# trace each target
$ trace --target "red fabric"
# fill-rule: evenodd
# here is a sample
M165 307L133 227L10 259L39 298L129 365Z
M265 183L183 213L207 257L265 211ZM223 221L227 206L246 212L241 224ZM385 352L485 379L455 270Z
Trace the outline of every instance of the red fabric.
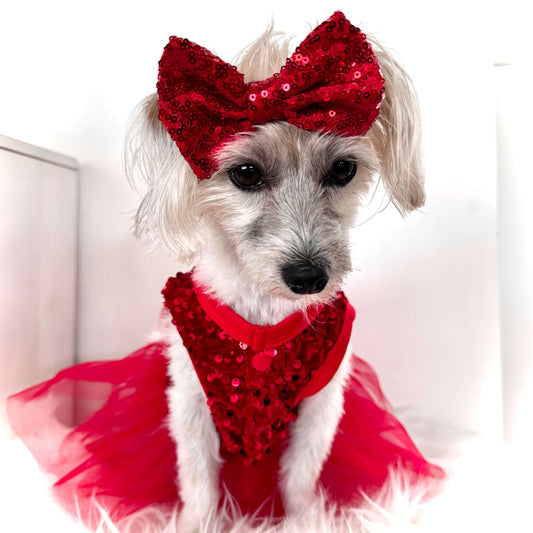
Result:
M93 497L116 521L150 504L179 505L176 464L178 451L168 432L166 393L168 383L166 345L158 343L146 346L122 360L86 363L63 370L54 378L11 397L8 401L8 416L15 431L25 442L44 468L58 479L54 488L59 499L70 512L77 514L92 528L99 522L99 514L93 503ZM353 504L360 500L362 490L371 495L382 487L387 478L389 468L398 466L411 473L413 481L444 476L442 470L424 459L398 420L391 414L375 374L366 362L354 357L354 371L345 394L344 410L329 458L324 465L319 481L332 501L342 504ZM232 453L226 449L219 484L228 489L244 512L258 511L258 516L284 514L278 484L278 465L284 442L280 439L271 439L269 452L246 465L240 452ZM260 390L261 399L266 391Z
M383 487L391 468L401 469L411 483L443 479L445 476L444 471L438 466L426 461L411 439L406 430L391 412L391 407L380 387L378 378L371 366L363 360L354 356L354 371L345 392L344 407L345 413L340 422L329 459L323 467L320 481L332 500L342 505L360 501L362 492L368 495L374 494Z
M117 520L152 503L175 504L178 500L176 481L176 448L172 442L165 422L168 412L165 394L167 385L165 344L157 343L146 346L122 360L84 363L64 370L51 380L30 388L9 398L7 404L8 417L15 432L20 436L44 469L58 478L53 490L66 509L93 528L99 523L101 516L93 501L97 501L108 512L112 519Z
M302 398L317 392L332 378L346 353L355 312L342 292L329 304L317 309L310 309L308 316L301 312L294 313L276 326L257 326L247 322L228 307L220 304L194 288L191 274L179 274L169 279L163 291L166 306L170 312L205 392L212 416L220 436L223 456L236 454L247 466L260 460L265 453L270 453L271 447L287 436L287 424L297 419L297 407Z
M194 295L204 312L226 333L231 337L247 345L255 351L274 348L291 340L296 336L302 333L316 318L323 306L310 308L307 313L294 313L278 324L271 326L259 326L251 324L235 313L230 307L222 305L216 300L211 298L200 290L191 292L187 291L185 295L189 297ZM172 312L172 294L167 299ZM170 282L176 285L172 277ZM192 289L192 283L189 283L188 287Z
M308 35L288 60L279 73L265 80L245 83L242 73L204 48L186 39L171 36L159 63L158 91L160 119L199 179L207 179L217 170L215 151L236 133L253 130L256 125L277 120L283 120L307 130L337 133L341 135L354 136L365 134L377 117L384 93L382 78L377 60L365 35L350 23L341 12L337 11Z

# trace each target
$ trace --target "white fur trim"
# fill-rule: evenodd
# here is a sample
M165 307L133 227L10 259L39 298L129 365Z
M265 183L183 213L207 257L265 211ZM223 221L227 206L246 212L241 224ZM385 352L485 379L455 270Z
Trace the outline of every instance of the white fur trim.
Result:
M205 515L209 515L217 506L220 498L218 486L219 469L221 462L219 454L219 438L207 404L205 395L188 354L177 332L174 327L169 333L167 340L171 344L168 350L169 364L169 373L172 383L167 392L169 411L168 422L171 434L178 447L178 488L184 507L178 519L184 531L194 531Z
M281 484L284 503L287 513L292 514L300 512L312 504L318 479L324 462L330 453L332 443L340 420L343 414L343 391L350 371L351 349L351 343L349 343L347 352L337 372L330 382L320 391L314 395L302 401L297 420L290 425L289 432L289 444L282 458L280 464L282 479Z

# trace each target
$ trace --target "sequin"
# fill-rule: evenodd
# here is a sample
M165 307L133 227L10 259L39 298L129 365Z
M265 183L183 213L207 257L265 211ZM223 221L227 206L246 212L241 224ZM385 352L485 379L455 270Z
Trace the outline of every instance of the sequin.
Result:
M239 132L252 131L256 125L276 120L284 120L300 128L315 131L335 132L347 136L365 135L377 117L384 94L384 81L376 58L364 34L349 22L341 12L337 11L308 35L277 74L268 79L246 83L242 74L233 66L226 63L204 48L186 39L171 37L160 59L157 87L160 120L199 179L208 179L218 168L213 156L217 148ZM334 102L336 115L331 115L325 102ZM363 98L352 97L358 90Z

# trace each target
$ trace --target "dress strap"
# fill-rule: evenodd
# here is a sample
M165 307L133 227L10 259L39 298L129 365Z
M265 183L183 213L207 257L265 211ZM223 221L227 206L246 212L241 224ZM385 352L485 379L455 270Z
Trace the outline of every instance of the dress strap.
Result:
M314 375L307 385L301 390L296 399L297 404L303 399L317 393L329 383L337 371L342 361L346 354L351 336L353 322L356 314L355 310L346 299L346 308L344 320L340 333L335 344L329 352L323 364L319 367Z

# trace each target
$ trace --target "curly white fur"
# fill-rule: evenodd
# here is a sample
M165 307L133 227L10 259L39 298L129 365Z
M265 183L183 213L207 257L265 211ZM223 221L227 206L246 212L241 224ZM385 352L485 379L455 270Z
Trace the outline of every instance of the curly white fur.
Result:
M267 521L258 522L251 517L243 517L229 498L225 500L222 513L206 514L197 533L462 533L526 533L530 531L530 480L533 473L533 464L529 451L523 455L486 440L477 440L463 434L456 428L447 428L439 436L445 442L458 441L448 447L447 461L450 477L446 490L431 500L424 499L430 487L414 487L406 483L401 472L393 472L388 483L378 495L356 508L344 509L339 515L334 508L325 512L320 495L305 513L287 518L281 522ZM2 507L1 526L11 533L36 533L52 529L56 533L87 533L87 529L68 515L51 497L48 476L42 473L29 452L19 440L2 440L0 444L0 500ZM178 510L150 507L117 523L111 521L105 511L95 502L95 508L101 517L101 525L89 533L183 533L177 520ZM416 433L417 440L426 439L435 442L435 427Z

